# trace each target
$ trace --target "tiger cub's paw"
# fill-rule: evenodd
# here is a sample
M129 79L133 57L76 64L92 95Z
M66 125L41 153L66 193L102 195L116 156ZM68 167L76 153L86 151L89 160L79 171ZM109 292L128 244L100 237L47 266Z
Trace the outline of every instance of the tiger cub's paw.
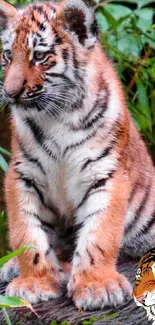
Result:
M62 295L63 291L63 288L59 282L51 276L51 274L47 275L47 274L43 277L36 277L31 276L25 277L24 278L20 276L12 281L8 286L6 289L6 295L11 296L18 297L26 300L33 304L43 301L47 301L52 298L57 298Z
M132 290L131 286L127 279L122 275L114 271L110 276L108 272L106 277L102 280L90 280L90 276L86 276L78 275L71 278L68 284L68 295L72 298L74 302L77 307L85 310L89 310L102 309L108 306L113 306L115 307L123 303L127 296L127 294L131 296Z
M0 278L2 282L10 282L11 280L19 275L19 266L17 258L16 257L12 259L5 263L1 270L0 274Z

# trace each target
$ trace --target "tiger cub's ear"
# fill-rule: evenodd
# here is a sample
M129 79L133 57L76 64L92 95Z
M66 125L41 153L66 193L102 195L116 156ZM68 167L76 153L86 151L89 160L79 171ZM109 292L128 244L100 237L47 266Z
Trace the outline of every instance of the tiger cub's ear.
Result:
M0 0L0 28L5 28L7 25L8 21L16 15L16 11L15 7L10 4L7 2L3 0Z
M64 21L65 26L78 40L84 47L88 48L92 47L95 43L97 39L97 27L95 19L92 10L81 0L66 0L62 2L61 9L61 15Z

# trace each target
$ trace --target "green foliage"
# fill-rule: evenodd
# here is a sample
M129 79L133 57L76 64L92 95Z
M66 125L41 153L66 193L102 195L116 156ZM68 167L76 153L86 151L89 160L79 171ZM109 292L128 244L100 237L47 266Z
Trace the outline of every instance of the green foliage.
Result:
M100 3L96 0L95 10L96 14L96 18L101 32L101 43L115 63L116 68L122 81L125 90L127 103L136 124L149 146L155 145L155 62L155 25L153 25L153 19L155 15L155 9L150 6L154 1L142 0L126 0L126 6L124 5L117 4L117 0L111 1L104 1ZM136 5L134 10L130 8L131 3Z
M2 311L7 325L11 325L11 322L8 314L6 310L6 308L13 308L26 307L30 309L30 310L34 312L34 311L30 303L25 300L14 297L12 297L0 295L0 308L2 308ZM14 257L22 253L28 249L36 249L35 247L31 245L28 245L23 247L1 258L0 259L0 267L5 263Z
M37 249L32 245L29 245L22 247L15 251L1 258L0 259L0 267L5 263L16 256L24 252L28 249Z
M11 156L10 152L9 152L5 149L1 147L0 148L0 167L5 173L7 171L8 165L4 157L2 156L5 155L9 157Z
M99 318L95 317L92 318L88 320L83 321L82 324L83 325L91 325L96 321L104 319L105 320L114 318L118 315L115 313L111 313L113 314L106 314Z

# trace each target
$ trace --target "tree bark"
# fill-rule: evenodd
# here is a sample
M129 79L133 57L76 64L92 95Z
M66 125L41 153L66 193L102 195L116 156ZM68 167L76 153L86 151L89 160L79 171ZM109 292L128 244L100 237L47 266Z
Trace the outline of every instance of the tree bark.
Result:
M47 302L41 303L33 306L36 313L38 314L39 318L38 318L32 313L24 308L25 309L10 309L8 310L12 325L56 325L51 321L55 321L59 323L63 322L67 322L71 325L109 325L146 325L150 324L146 316L146 313L144 309L140 307L137 307L133 299L129 297L124 303L124 304L116 308L111 309L111 308L89 312L78 311L73 304L71 300L67 299L67 296ZM119 271L125 275L126 275L130 282L134 285L136 270L137 266L137 262L126 262L118 266ZM0 325L6 325L4 317L0 311ZM4 284L0 283L0 293L4 295L5 288ZM63 325L68 325L66 324L60 324Z

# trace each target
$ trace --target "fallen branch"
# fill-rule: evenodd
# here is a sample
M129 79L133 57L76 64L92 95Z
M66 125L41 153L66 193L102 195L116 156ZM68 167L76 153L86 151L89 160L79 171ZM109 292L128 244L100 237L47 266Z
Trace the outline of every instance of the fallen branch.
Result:
M93 325L91 324L98 325L148 325L149 323L146 317L146 313L143 308L137 307L135 303L132 298L127 300L123 305L118 308L114 309L105 309L101 311L99 310L91 312L82 312L77 310L71 301L65 295L64 297L47 302L38 304L33 306L35 311L39 315L39 319L32 313L24 308L19 310L11 309L9 311L9 316L13 325L55 325L54 321L59 323L66 322L71 325ZM125 274L133 285L134 283L136 270L137 266L137 262L127 262L122 264L118 267L121 273ZM1 311L0 314L0 325L5 325L4 317ZM5 288L4 284L0 283L0 293L4 295ZM68 325L64 323L60 325Z

